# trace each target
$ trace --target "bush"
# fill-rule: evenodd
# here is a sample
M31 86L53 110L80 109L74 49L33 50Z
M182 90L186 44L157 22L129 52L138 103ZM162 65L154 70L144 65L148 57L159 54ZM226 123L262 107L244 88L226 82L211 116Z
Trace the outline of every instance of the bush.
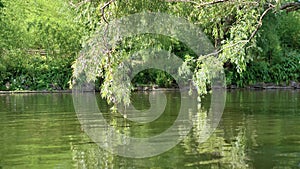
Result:
M72 75L72 70L71 65L74 60L74 57L63 57L55 58L47 56L43 56L38 54L34 55L30 55L23 52L19 50L10 52L0 58L0 68L1 72L0 74L1 80L0 82L1 90L49 90L56 89L54 90L63 89L68 89L69 87L68 83Z
M246 85L250 85L254 84L258 82L265 82L267 83L272 82L278 84L284 82L288 83L291 81L300 81L300 55L299 51L295 50L291 50L285 49L287 50L283 52L284 54L279 62L273 63L273 64L266 61L253 61L248 63L247 70L240 74L232 69L226 70L227 85L233 84L242 87Z

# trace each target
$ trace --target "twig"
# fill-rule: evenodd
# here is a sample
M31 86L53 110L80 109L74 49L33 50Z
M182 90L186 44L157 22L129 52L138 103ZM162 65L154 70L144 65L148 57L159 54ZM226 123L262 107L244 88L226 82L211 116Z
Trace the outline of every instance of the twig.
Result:
M114 2L116 0L111 0L107 2L100 8L102 15L103 20L107 23L108 23L108 22L105 16L105 8L107 8L110 4Z
M230 2L230 0L214 0L216 1L207 2L199 4L198 4L197 8L203 7L204 6L218 4L219 3Z
M207 57L219 54L220 53L226 49L233 47L241 43L245 43L245 44L249 42L248 40L242 40L240 41L239 41L231 45L225 47L215 52L205 55L204 57Z
M167 2L187 2L192 3L198 5L200 4L194 1L188 0L164 0Z
M217 0L209 2L202 3L198 3L194 1L188 0L164 0L167 2L184 2L191 3L197 5L197 8L208 5L218 4L219 3L223 3L231 0Z
M268 8L264 11L260 17L257 25L256 28L252 33L248 40L249 41L251 41L258 31L259 29L262 25L262 21L266 14L271 10L275 8L275 6L271 4L269 4L269 8Z
M199 3L194 1L188 0L164 0L167 2L183 2L195 4L197 8L199 8L205 6L213 5L215 4L228 2L228 3L232 2L233 3L238 1L232 0L217 0L209 2ZM253 2L243 1L245 2L237 2L240 4L256 4L256 5L260 3L255 1Z

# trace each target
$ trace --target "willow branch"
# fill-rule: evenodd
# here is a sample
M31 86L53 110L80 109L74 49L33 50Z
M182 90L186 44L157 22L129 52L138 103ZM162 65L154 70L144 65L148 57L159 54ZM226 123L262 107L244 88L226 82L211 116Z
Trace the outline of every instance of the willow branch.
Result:
M280 10L286 10L287 14L289 12L295 11L299 9L300 9L300 2L291 2L286 4L285 4L280 7Z
M264 17L265 17L267 13L271 11L271 10L275 8L275 6L271 4L269 4L269 8L268 8L263 12L258 21L258 23L255 30L251 33L250 37L246 40L241 40L231 45L225 47L215 52L211 53L207 55L206 56L206 57L216 55L222 52L226 49L231 48L238 45L242 43L244 43L244 45L245 45L251 41L257 33L259 29L262 25L262 21Z

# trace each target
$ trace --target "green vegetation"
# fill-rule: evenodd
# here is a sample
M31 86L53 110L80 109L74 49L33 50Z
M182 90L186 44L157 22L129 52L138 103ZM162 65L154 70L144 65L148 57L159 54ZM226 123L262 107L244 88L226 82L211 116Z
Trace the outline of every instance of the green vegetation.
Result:
M75 0L71 1L57 0L52 2L44 0L13 1L5 0L0 0L0 90L47 90L68 89L72 80L72 70L71 66L79 55L80 50L87 45L86 41L98 30L105 27L109 21L134 13L147 11L156 12L161 12L176 16L183 17L203 30L216 48L219 58L224 66L227 79L227 85L235 85L242 87L260 82L285 83L292 81L300 82L300 23L299 2L279 1L256 1L252 0L242 1L213 1L199 0L195 1L159 0L134 0L124 1L114 0L106 1L102 0L92 1ZM208 76L207 64L184 44L176 39L159 35L145 34L124 39L116 48L111 49L110 54L103 58L114 57L114 62L102 62L98 59L93 63L102 71L88 78L92 80L98 79L99 84L104 92L103 96L116 101L120 98L113 98L113 93L117 91L117 87L110 83L114 76L118 63L131 54L142 49L150 48L164 49L181 57L194 73L193 81L199 86L199 94L206 93L205 86L212 80ZM150 69L140 73L133 81L136 85L156 84L162 87L171 87L176 86L173 78L168 73ZM73 78L82 73L88 74L88 71L76 72L82 63L78 60L74 66ZM200 76L198 72L205 72L205 76Z
M266 16L262 27L258 33L256 47L248 52L252 57L252 61L247 64L247 70L239 74L232 69L233 68L228 68L227 79L230 84L234 84L242 87L245 85L254 84L258 82L275 83L278 85L282 83L288 83L291 81L300 81L300 17L299 13L286 13L285 12L278 14L274 14L272 13Z
M72 71L71 66L80 50L81 28L74 20L74 16L75 12L63 1L50 2L45 0L29 1L17 1L1 0L2 8L1 7L0 26L0 90L25 90L23 89L33 90L69 89L68 83L72 75Z
M73 5L77 7L81 20L88 28L92 32L105 28L108 22L127 15L143 11L162 12L176 16L182 17L193 23L203 30L214 45L217 50L219 60L224 64L228 85L233 84L241 87L258 82L275 82L277 83L293 81L299 81L298 73L299 71L299 28L299 14L296 10L300 7L298 2L276 1L238 1L234 2L222 1L184 1L170 0L166 1L160 0L149 1L145 0L135 1L98 1L91 3L85 3L83 2ZM128 101L130 93L126 88L132 87L126 83L122 84L116 82L118 78L116 74L119 64L133 53L137 51L149 48L162 49L181 57L194 73L193 81L198 87L198 94L206 94L206 87L211 81L210 63L193 53L182 44L172 38L147 34L123 39L119 45L113 46L107 54L103 54L101 51L96 54L102 57L94 58L92 63L89 58L94 57L88 53L81 56L74 66L74 72L75 78L85 77L89 80L93 81L99 76L104 80L101 86L102 96L107 98L109 102ZM151 70L139 74L133 81L145 83L156 79L154 83L158 83L162 86L170 86L171 77ZM105 46L104 42L100 43L96 40L82 46ZM86 66L94 67L85 71ZM97 69L97 73L92 72ZM147 60L147 56L143 59ZM159 80L163 77L163 81Z

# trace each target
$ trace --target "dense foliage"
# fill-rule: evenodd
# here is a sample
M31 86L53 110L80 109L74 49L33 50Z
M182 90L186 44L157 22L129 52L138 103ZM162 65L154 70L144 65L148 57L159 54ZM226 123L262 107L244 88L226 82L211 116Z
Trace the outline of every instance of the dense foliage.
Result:
M101 1L85 2L87 1L73 2L79 12L79 18L87 27L91 33L100 30L106 26L109 21L134 13L146 11L167 13L176 16L182 17L193 23L203 30L207 35L216 48L219 60L223 63L227 74L227 83L242 86L259 82L280 82L292 80L299 80L297 73L299 72L299 37L299 13L293 12L297 7L289 6L288 10L284 10L283 4L296 5L300 5L296 2L291 4L285 1L200 1L189 1L171 0L165 1L159 0L149 1L145 0L137 1ZM86 74L88 80L94 80L98 76L104 79L101 86L102 96L108 98L108 101L117 101L125 100L129 97L128 90L119 91L122 86L118 83L111 83L115 81L115 73L118 68L118 64L130 56L133 52L151 47L167 50L183 58L186 64L194 71L193 82L198 88L198 94L206 93L206 87L212 78L210 70L211 64L202 59L177 41L171 38L151 35L141 35L141 36L124 39L119 46L111 48L108 54L96 53L102 57L94 58L92 63L85 59L93 57L88 54L81 56L74 66L75 70L74 72L75 78L80 78L82 74ZM151 70L139 74L134 81L145 83L145 75L151 79L159 79L163 76L156 71ZM82 69L88 65L100 70L97 74ZM164 80L160 84L166 86L170 86L171 77L164 75ZM109 60L112 58L113 62L105 62L102 60ZM90 46L96 42L92 42L85 46Z
M228 85L243 86L260 82L271 82L279 84L284 82L299 81L300 66L300 13L295 10L299 6L288 6L292 5L300 5L296 2L280 1L256 1L252 0L242 1L213 1L199 0L191 1L169 0L130 0L126 1L112 0L108 1L100 0L95 1L77 0L70 1L58 0L52 2L44 0L14 1L0 0L0 90L22 90L27 89L34 90L67 89L72 78L72 70L71 66L79 54L80 49L90 44L85 40L92 38L95 32L107 26L107 22L135 13L148 11L155 12L161 12L176 16L182 17L202 29L215 47L220 61L224 66ZM176 39L160 35L145 34L124 39L116 48L111 49L110 53L115 59L113 63L97 61L93 62L101 68L102 73L93 75L90 80L97 79L102 90L107 92L102 95L111 101L119 98L113 98L114 86L110 83L118 63L135 52L149 47L166 50L182 58L187 66L194 72L193 80L201 94L206 92L206 86L210 81L209 73L207 64L189 48L183 43ZM137 85L152 85L156 84L162 87L171 87L176 86L174 79L168 74L157 70L150 69L142 72L132 80ZM81 64L78 60L74 66L74 78L78 78L78 74L87 72L78 72ZM104 59L112 56L103 54Z
M0 31L0 90L19 90L28 89L32 90L69 89L68 83L72 74L71 66L77 55L80 49L80 44L81 34L79 25L74 22L74 11L63 1L50 2L45 0L29 1L17 1L1 0Z
M227 71L227 79L229 84L234 84L238 86L242 86L254 84L260 82L272 83L276 83L277 85L290 83L292 81L300 82L300 17L299 13L287 13L283 12L283 13L276 14L272 13L266 16L261 29L259 30L257 40L257 47L251 50L249 56L251 53L252 61L247 64L247 70L239 74L229 67Z

